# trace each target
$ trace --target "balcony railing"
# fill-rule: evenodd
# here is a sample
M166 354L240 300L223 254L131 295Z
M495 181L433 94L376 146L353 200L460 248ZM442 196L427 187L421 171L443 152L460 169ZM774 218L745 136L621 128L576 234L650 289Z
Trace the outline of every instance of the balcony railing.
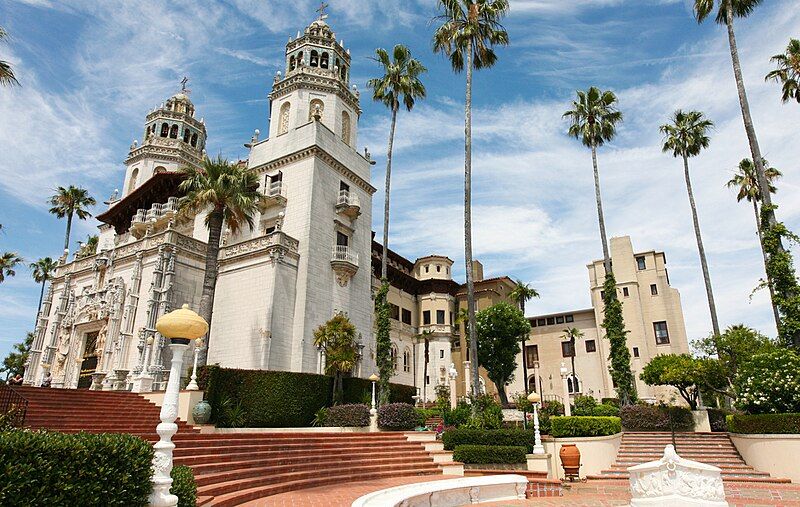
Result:
M337 245L333 249L331 262L335 261L346 262L358 267L358 253L351 250L349 246Z
M132 218L131 223L131 229L135 232L146 229L147 224L151 223L155 225L161 222L166 222L167 219L171 218L178 212L179 206L179 201L178 197L169 197L166 203L153 203L149 209L139 209Z
M282 180L272 181L269 185L267 189L266 196L273 197L281 195L282 187Z
M345 215L353 219L357 218L360 214L360 206L358 198L355 194L351 194L349 190L344 189L339 191L336 207L336 211Z

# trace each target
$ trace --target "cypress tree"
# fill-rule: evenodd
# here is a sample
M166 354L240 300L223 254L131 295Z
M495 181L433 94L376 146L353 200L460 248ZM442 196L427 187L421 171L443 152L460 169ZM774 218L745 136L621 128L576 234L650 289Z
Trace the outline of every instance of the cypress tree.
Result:
M617 298L615 277L611 271L605 277L603 298L604 306L604 318L602 326L606 331L606 337L610 343L610 372L616 388L621 405L636 403L637 399L635 380L630 368L630 352L627 346L626 338L627 332L624 326L621 301Z
M378 385L379 389L378 396L378 405L382 405L389 402L390 391L389 386L391 376L394 374L394 367L391 356L390 323L390 318L389 305L387 299L389 287L388 281L384 279L378 292L375 299L376 321L376 359L379 377Z

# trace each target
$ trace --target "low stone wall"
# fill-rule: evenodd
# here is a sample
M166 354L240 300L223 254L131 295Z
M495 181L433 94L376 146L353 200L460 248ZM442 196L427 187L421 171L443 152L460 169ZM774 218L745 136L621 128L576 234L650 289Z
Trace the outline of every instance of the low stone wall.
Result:
M729 433L730 437L738 451L747 464L760 471L767 472L774 477L788 478L795 482L800 482L800 467L797 460L800 455L800 434L741 434Z
M551 455L551 469L554 475L554 479L564 479L564 473L559 456L560 448L566 444L576 444L581 454L581 465L579 473L581 477L598 474L603 470L609 468L616 458L622 439L622 432L614 435L597 437L581 437L557 438L543 442L546 453Z

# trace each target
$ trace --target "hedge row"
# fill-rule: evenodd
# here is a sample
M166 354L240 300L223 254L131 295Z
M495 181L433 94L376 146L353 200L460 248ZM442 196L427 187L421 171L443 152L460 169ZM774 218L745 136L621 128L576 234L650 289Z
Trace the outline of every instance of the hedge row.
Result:
M442 438L445 450L454 450L457 446L464 445L485 445L508 446L520 446L525 448L527 452L532 452L535 439L534 432L530 430L514 429L486 430L474 429L452 429L444 432Z
M345 404L331 407L327 410L325 421L325 426L334 427L362 427L369 426L369 407L364 404Z
M526 463L526 458L527 448L523 446L478 445L459 445L454 449L453 456L453 460L469 464L509 464Z
M643 404L629 405L621 408L620 413L622 427L629 431L672 431L694 431L694 419L690 409L683 407L672 407Z
M594 416L575 416L565 417L551 417L551 436L556 437L585 437L613 435L621 432L622 429L620 417Z
M50 432L12 430L0 433L0 462L3 468L0 474L0 504L6 507L36 505L143 507L147 504L152 488L151 482L153 450L152 444L132 435L122 434L66 434Z
M419 417L413 405L406 403L389 403L378 408L378 427L385 430L412 430L418 425Z
M782 414L764 414L748 415L740 414L728 415L726 419L728 431L734 433L757 434L800 434L800 413L784 413Z

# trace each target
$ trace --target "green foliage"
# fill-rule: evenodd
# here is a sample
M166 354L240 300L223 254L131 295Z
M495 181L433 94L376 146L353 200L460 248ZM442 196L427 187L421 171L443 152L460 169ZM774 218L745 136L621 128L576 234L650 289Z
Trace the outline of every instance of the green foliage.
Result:
M788 230L784 224L780 222L770 225L769 216L778 207L774 205L767 206L763 205L761 212L762 244L767 255L766 272L768 277L772 282L774 290L773 301L777 307L780 315L779 340L785 347L800 347L800 289L790 250L781 248L783 239L797 242L798 237Z
M455 409L445 411L443 417L445 426L452 426L459 427L465 425L469 420L472 414L471 407L465 403L462 402L457 405Z
M449 409L450 405L450 395L451 393L449 384L439 384L435 386L434 390L436 397L435 405L439 410L443 411Z
M643 369L640 377L647 385L668 385L676 388L693 411L697 409L699 396L701 387L706 386L723 389L726 387L726 382L718 361L693 357L688 354L668 354L655 356Z
M369 426L370 422L369 407L364 404L345 404L343 405L336 405L328 409L325 420L325 426L334 427L362 427Z
M454 461L462 462L466 464L511 464L526 463L526 454L528 450L525 446L478 445L459 445L454 449L453 456Z
M535 443L535 436L532 430L512 429L482 430L478 429L459 428L446 430L442 436L442 440L445 450L454 450L457 446L464 445L488 445L511 446L521 446L525 448L527 452L531 452Z
M741 367L735 382L738 397L735 402L737 407L752 414L800 412L800 355L790 349L778 349L774 351L756 355Z
M368 80L367 87L373 89L373 100L383 103L392 111L399 109L401 99L407 110L411 111L417 98L425 98L426 90L419 77L428 70L422 63L412 57L408 47L399 43L393 47L391 58L386 49L380 48L376 49L376 55L375 59L383 68L383 76Z
M470 398L473 411L469 419L465 424L466 427L477 429L498 429L502 427L503 421L502 407L489 395L484 395Z
M729 431L727 426L726 417L732 414L731 412L726 410L709 408L707 410L709 421L710 426L712 432L725 432Z
M520 349L519 344L520 338L530 332L530 324L519 309L506 302L501 302L479 312L476 317L476 329L478 337L478 354L479 364L485 368L489 378L496 385L502 404L508 404L505 387L514 377L514 372L517 366L516 359Z
M417 415L418 427L425 426L426 421L432 418L442 418L444 421L444 413L442 409L438 408L424 409L426 408L414 408Z
M328 412L328 407L322 407L315 412L315 416L311 423L312 426L317 427L322 427L326 425L327 416Z
M576 396L574 399L574 407L571 413L576 416L589 416L593 415L594 410L597 405L596 400L591 396Z
M488 68L494 65L497 59L493 46L508 46L509 37L507 32L499 22L509 11L509 0L437 0L442 13L435 19L443 21L441 25L437 28L433 37L433 48L435 53L442 53L450 59L451 66L456 73L463 71L471 49L472 66L476 69Z
M413 405L405 403L389 403L378 408L378 427L385 430L410 430L416 428L418 421L418 416Z
M620 417L623 428L627 431L672 431L692 431L694 427L694 420L692 412L684 407L642 404L623 406L620 410Z
M593 410L592 413L593 416L597 416L618 417L620 412L620 408L615 405L607 403L597 405Z
M625 406L636 402L637 396L635 382L630 365L630 352L627 345L626 332L622 312L622 304L617 297L615 279L613 273L607 273L604 284L604 318L602 326L606 331L606 337L610 343L610 371L621 405Z
M603 91L593 86L585 91L577 91L577 99L573 101L571 109L564 113L562 117L570 119L569 135L578 139L586 146L594 149L613 139L616 133L616 125L622 121L622 114L617 108L617 99L614 93L610 91Z
M179 497L177 507L195 507L197 496L197 486L192 469L184 465L177 465L172 468L171 475L173 482L169 492Z
M217 409L217 426L221 427L236 428L244 427L247 422L247 415L242 404L241 400L235 402L229 397L222 398L222 400Z
M571 416L569 417L554 417L550 420L551 426L550 434L554 437L585 437L613 435L622 431L620 417L578 416Z
M800 105L800 65L796 62L800 62L800 39L790 38L789 43L784 53L778 54L771 57L770 61L778 67L766 75L764 80L773 80L782 83L782 102L786 103L793 99Z
M756 434L800 434L800 413L784 413L782 414L757 414L753 415L737 414L727 415L726 419L728 431L733 433Z
M371 402L371 380L354 377L343 378L343 403L358 403ZM389 383L389 403L414 403L413 397L416 393L416 388L409 385Z
M0 505L10 507L36 505L99 507L115 506L124 507L146 506L152 488L151 484L153 449L151 444L137 437L125 434L65 434L53 432L25 431L0 432L0 459L4 468L0 476Z
M5 252L0 255L0 284L4 281L6 277L10 277L15 276L16 273L15 268L25 260L15 252Z
M352 371L356 364L359 356L356 339L357 329L344 314L337 314L314 331L314 345L321 348L325 353L325 373L334 377L333 390L334 403L342 401L343 392L342 380L343 374Z
M18 374L22 375L24 373L25 363L28 357L30 348L33 342L34 334L29 332L22 343L15 343L12 347L12 349L4 359L0 368L0 373L5 373L7 378L15 376Z
M375 309L376 329L375 333L376 343L376 361L379 372L378 389L378 405L383 405L389 402L390 397L389 388L389 381L394 372L394 365L391 357L390 320L390 310L387 298L389 287L388 281L384 280L375 298Z
M662 152L672 152L674 157L681 157L686 158L698 155L701 150L708 147L710 140L708 133L714 126L713 122L707 119L702 111L685 111L678 109L672 114L671 123L662 125L658 128L664 136L664 142L662 148Z

